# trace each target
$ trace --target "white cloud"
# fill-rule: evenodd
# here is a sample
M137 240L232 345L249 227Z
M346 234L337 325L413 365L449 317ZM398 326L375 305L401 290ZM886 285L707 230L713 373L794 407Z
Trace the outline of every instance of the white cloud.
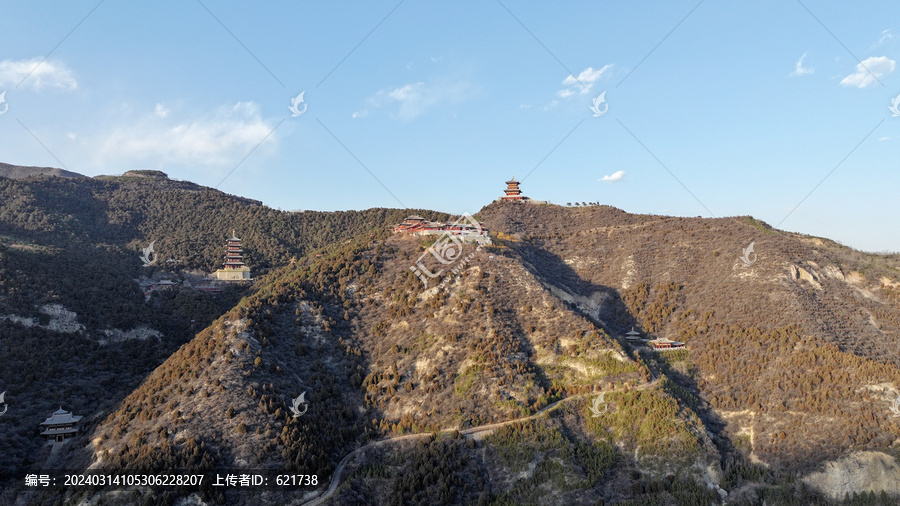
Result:
M66 137L70 139L71 140L75 140L77 136L76 135L76 134L72 132L68 132L67 134L66 132Z
M362 110L352 113L351 117L355 119L360 118L364 118L368 116L368 109L362 109Z
M72 90L77 89L77 82L69 69L62 64L49 61L42 61L39 57L26 60L6 60L0 61L0 86L17 85L21 82L23 85L38 89L49 87L59 88Z
M583 71L576 77L570 74L561 83L567 86L556 94L562 98L567 98L573 95L577 92L583 95L588 94L596 81L597 81L612 69L613 64L609 64L595 71L591 66Z
M803 62L807 55L806 51L798 60L795 65L795 70L789 76L802 76L814 73L815 69L811 68L803 67Z
M614 183L619 182L623 180L625 175L625 171L619 170L609 175L605 175L597 181L602 181L610 183Z
M97 139L97 155L101 162L108 165L124 166L136 164L149 165L156 163L160 165L175 164L218 167L236 164L266 138L265 144L278 141L275 134L269 135L274 125L262 119L257 105L252 102L240 102L232 106L223 107L206 117L180 123L162 122L148 118L125 125L119 125Z
M402 87L391 90L388 94L389 97L395 100L402 101L406 100L410 98L414 92L414 88L422 87L425 84L421 82L413 84L409 84Z
M159 103L157 103L155 107L155 111L154 114L158 117L163 119L167 117L170 111L163 104Z
M880 38L878 42L877 41L873 47L876 47L884 43L893 39L893 36L890 29L885 29L887 30L883 30Z
M865 88L870 86L877 82L877 78L890 73L895 69L895 61L883 56L881 57L870 57L858 64L856 68L856 72L845 77L841 82L842 85L861 88Z
M541 110L546 111L556 106L560 103L558 100L554 99L549 103L542 108Z
M370 110L385 107L396 106L395 117L403 121L413 120L434 108L449 104L459 104L469 99L476 91L474 87L464 82L439 81L435 83L418 82L401 86L396 88L379 91L368 99L368 108L354 113L354 117L365 117Z
M890 140L890 137L888 136L884 136L880 138L879 137L878 141L886 141Z

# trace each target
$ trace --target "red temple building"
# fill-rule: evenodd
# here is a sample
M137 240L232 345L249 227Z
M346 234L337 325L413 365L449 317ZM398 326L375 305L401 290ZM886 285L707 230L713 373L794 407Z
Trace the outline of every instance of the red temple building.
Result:
M664 337L652 340L647 343L656 350L681 349L685 347L685 343L682 342L672 341L667 338Z
M466 219L461 218L453 223L433 222L415 214L407 218L393 229L393 233L404 233L419 236L448 234L467 242L475 242L481 244L491 244L489 232L482 224L466 214Z
M416 215L408 217L401 223L394 228L394 232L405 232L416 233L425 230L431 223L423 217Z
M507 187L504 191L505 195L500 197L500 201L525 201L529 200L529 197L522 195L522 191L519 187L520 182L516 181L514 177L512 177L511 180L506 182Z

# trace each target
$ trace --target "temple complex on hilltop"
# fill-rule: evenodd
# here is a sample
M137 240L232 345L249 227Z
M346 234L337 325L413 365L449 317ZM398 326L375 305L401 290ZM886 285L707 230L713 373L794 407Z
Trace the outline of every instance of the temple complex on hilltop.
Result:
M73 416L72 413L64 410L61 408L55 412L48 418L40 424L45 430L40 434L49 442L61 442L65 440L76 436L79 432L75 425L84 417L76 415Z
M242 254L241 239L237 238L233 230L232 238L227 239L225 260L223 268L219 269L213 273L213 278L223 281L251 281L250 269L242 262Z
M453 223L433 222L414 214L392 229L394 233L406 233L419 236L426 235L441 235L446 233L463 241L485 244L491 244L488 229L484 228L481 223L475 220L471 216L467 215Z

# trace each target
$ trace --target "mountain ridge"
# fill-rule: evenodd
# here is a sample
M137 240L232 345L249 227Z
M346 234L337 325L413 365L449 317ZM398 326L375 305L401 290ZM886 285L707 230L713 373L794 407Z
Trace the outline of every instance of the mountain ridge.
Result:
M33 177L54 177L77 178L81 178L88 177L81 174L62 169L49 167L21 166L0 162L0 177L20 180Z
M84 435L59 458L73 469L204 469L269 467L318 476L321 492L346 455L364 447L346 464L340 486L326 501L338 505L374 497L378 503L564 503L719 502L726 491L733 504L755 504L789 496L802 503L831 504L816 471L863 451L896 459L899 427L888 409L900 383L900 259L895 255L865 254L823 239L777 230L750 217L686 218L633 214L608 206L569 207L497 202L475 215L492 232L492 245L461 244L453 262L432 253L442 239L389 233L409 213L449 218L431 211L382 209L341 213L280 213L252 201L153 173L122 176L78 179L0 180L0 313L32 318L40 325L25 327L20 320L0 320L0 336L16 364L52 363L58 374L43 377L34 365L6 370L7 402L19 404L25 391L56 391L68 372L84 372L92 354L104 357L92 377L113 394L103 403L75 400L79 413L91 415ZM222 244L192 251L192 243L231 220L253 225L244 235L256 283L223 298L180 291L143 300L131 278L143 271L137 258L141 245L157 237L160 254L182 262L169 270L214 268ZM57 274L70 254L94 277L105 269L109 294L99 291L85 305ZM163 330L160 338L100 345L90 337L116 323L123 331L144 323ZM28 426L37 423L45 398L26 416L13 414L18 430L0 436L12 448L35 448ZM659 353L626 340L623 334L634 327L645 337L668 337L688 344L685 349ZM58 303L84 331L61 333L40 307ZM206 489L192 494L203 501L252 501L247 494ZM410 433L435 435L397 444L366 447L367 443ZM304 393L310 409L300 418L290 414L291 400ZM466 429L510 421L484 437L468 438ZM97 395L97 386L68 386L69 399ZM16 452L6 475L38 464ZM411 269L420 263L437 274L425 287ZM73 338L85 349L63 361L59 354ZM184 323L187 307L203 308L198 327ZM301 492L267 495L270 501L296 501ZM94 490L79 497L114 501L115 495ZM144 497L171 500L184 495L163 491ZM531 415L565 398L557 408L535 419ZM49 494L40 500L59 503L64 496ZM37 360L36 342L50 346ZM744 251L752 242L756 254L750 262ZM38 279L44 291L27 289Z

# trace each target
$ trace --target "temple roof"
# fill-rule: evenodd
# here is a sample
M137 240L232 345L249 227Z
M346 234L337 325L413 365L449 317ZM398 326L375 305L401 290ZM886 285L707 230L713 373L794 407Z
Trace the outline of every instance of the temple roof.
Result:
M510 181L507 181L506 184L518 183L519 182L515 180L514 176L512 176Z
M659 337L661 338L655 339L650 341L650 343L657 344L661 344L682 345L686 343L675 341L673 341L669 339L664 337Z
M51 428L47 429L39 434L45 436L72 434L77 434L78 430L77 428Z
M69 412L64 410L61 408L55 412L43 422L39 425L50 425L73 424L81 420L84 417L76 415L74 416Z

